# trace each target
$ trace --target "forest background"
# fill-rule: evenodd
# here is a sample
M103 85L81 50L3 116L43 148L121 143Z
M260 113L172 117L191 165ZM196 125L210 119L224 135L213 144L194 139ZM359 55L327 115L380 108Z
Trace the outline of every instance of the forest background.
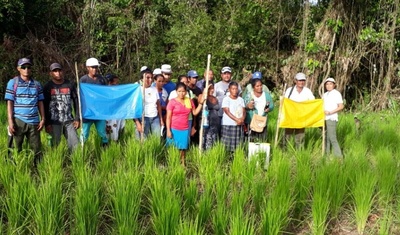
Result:
M48 65L56 61L64 65L67 76L71 79L75 78L74 61L78 62L80 77L84 72L84 61L90 57L98 57L102 62L102 73L112 72L118 74L124 83L133 82L139 79L138 71L143 64L155 69L165 62L172 65L175 75L186 73L190 69L196 69L202 74L206 66L207 54L212 54L212 68L218 76L220 68L227 65L234 69L234 79L241 80L251 71L260 70L268 86L279 93L285 83L291 84L294 74L301 71L309 75L308 85L317 95L321 90L320 83L329 76L334 77L349 109L366 110L398 109L400 97L399 77L400 73L400 61L399 0L255 0L251 1L233 0L115 0L108 1L91 0L0 0L0 72L2 98L8 80L16 75L16 62L19 57L31 57L34 62L34 77L42 82L48 80Z

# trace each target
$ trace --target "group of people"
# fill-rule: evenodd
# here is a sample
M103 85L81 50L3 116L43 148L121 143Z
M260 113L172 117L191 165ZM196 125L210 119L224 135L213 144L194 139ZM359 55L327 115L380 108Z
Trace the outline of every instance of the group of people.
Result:
M244 134L248 131L249 136L260 141L267 141L267 125L260 131L255 131L249 128L254 115L265 116L275 108L269 89L262 83L262 74L257 71L253 74L250 83L243 92L239 84L232 80L232 68L224 67L220 70L221 81L214 83L214 70L209 70L204 73L204 79L200 80L197 71L191 70L185 75L180 75L176 84L171 81L172 75L171 65L165 64L159 68L152 70L144 65L141 69L139 82L142 87L144 103L144 119L134 119L137 138L145 138L151 135L155 135L166 138L166 144L175 146L180 150L182 165L185 161L185 153L191 143L199 142L199 131L202 124L204 128L202 143L202 148L207 149L211 148L216 141L220 140L231 153L244 141ZM8 81L5 97L7 104L9 144L14 142L18 151L21 151L25 136L35 155L35 163L41 156L40 130L44 128L52 137L53 144L58 145L63 134L66 139L70 150L76 148L80 142L77 131L81 124L78 103L78 92L75 84L64 77L62 66L58 63L51 64L49 74L51 79L43 86L32 77L32 61L27 58L20 58L17 64L19 75ZM327 132L328 139L327 146L333 145L334 155L342 156L341 151L336 139L336 126L338 119L337 113L343 108L343 103L340 93L335 89L335 81L332 77L324 81L327 91L324 95ZM83 142L89 138L90 127L94 124L103 146L108 146L109 139L117 140L125 125L125 120L96 120L82 119ZM80 83L88 83L102 85L116 85L120 82L117 75L109 74L104 77L99 72L100 62L95 58L90 58L85 62L87 73L80 78ZM312 92L305 85L306 76L302 72L295 75L295 85L287 90L285 96L295 101L314 99ZM304 129L286 129L286 139L294 133L296 144L301 145L304 138Z

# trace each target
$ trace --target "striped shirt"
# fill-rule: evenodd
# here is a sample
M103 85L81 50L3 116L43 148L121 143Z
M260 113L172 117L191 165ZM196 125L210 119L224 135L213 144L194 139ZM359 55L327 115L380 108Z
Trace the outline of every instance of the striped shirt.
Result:
M26 123L36 125L40 122L38 106L38 102L44 100L43 90L41 84L37 81L30 79L28 81L24 81L21 77L17 77L18 81L18 84L15 88L14 85L16 79L11 79L7 84L5 96L5 100L9 100L14 102L14 110L13 117L17 118Z

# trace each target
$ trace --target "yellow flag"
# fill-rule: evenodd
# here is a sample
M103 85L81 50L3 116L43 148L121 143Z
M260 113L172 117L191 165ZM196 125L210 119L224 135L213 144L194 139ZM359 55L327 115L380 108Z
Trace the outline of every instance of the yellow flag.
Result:
M322 127L324 124L324 118L323 99L318 99L300 102L296 102L291 100L287 98L283 98L282 111L279 126L281 128L297 128L318 127Z

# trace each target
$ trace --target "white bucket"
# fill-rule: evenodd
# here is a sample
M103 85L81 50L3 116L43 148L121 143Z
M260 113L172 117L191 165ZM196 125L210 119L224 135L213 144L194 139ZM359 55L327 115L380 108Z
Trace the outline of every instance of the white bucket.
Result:
M252 158L256 156L260 153L265 153L265 162L264 167L265 171L268 167L270 158L270 144L268 143L259 143L249 142L248 151L248 161L251 161ZM257 165L259 164L257 160Z

